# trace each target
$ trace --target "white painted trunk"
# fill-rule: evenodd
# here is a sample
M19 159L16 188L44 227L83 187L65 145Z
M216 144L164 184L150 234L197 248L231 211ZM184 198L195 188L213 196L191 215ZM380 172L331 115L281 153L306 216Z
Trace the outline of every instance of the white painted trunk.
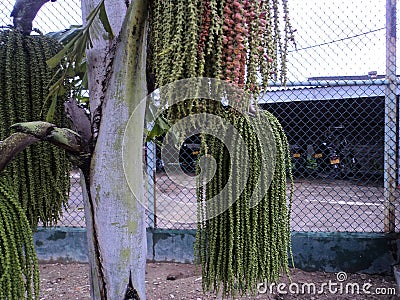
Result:
M144 114L145 107L139 104L146 94L146 77L145 73L146 47L145 25L147 17L147 2L143 0L134 0L126 11L125 1L108 0L106 4L107 13L117 41L115 53L111 57L113 63L110 75L106 81L106 65L105 54L109 49L110 41L103 39L101 28L95 27L94 48L88 52L88 70L92 111L100 105L102 97L101 123L96 146L92 158L88 194L85 205L85 213L87 221L91 277L92 299L124 299L130 276L132 273L132 283L141 299L145 299L146 228L143 208L140 204L143 193L142 154L142 145ZM124 131L131 113L136 109L137 128L130 136L134 142L130 148L130 174L137 178L137 184L131 185L134 195L125 179L122 157L122 146ZM84 13L88 14L97 1L83 0L82 5Z

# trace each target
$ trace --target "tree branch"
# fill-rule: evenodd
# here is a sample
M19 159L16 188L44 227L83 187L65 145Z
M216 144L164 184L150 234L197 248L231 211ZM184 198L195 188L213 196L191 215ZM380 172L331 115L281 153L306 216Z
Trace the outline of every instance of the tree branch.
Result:
M39 122L35 122L17 123L11 127L19 132L13 134L9 137L0 143L0 174L17 154L29 146L39 141L47 141L68 151L79 155L82 151L82 147L80 141L80 136L72 130L65 128L59 128L50 123L37 121Z
M57 0L16 0L15 4L11 13L11 17L13 18L14 27L18 30L27 35L31 34L32 28L32 23L38 12L42 6L49 1L54 2Z
M18 132L13 134L2 142L0 140L0 174L17 154L22 151L27 147L36 142L40 140L32 135L29 135L24 133Z
M31 122L18 123L11 126L11 127L19 132L21 132L32 135L42 141L46 141L51 143L59 147L64 149L69 152L78 153L82 152L81 140L80 135L73 131L67 128L59 128L52 124L47 122L39 121Z

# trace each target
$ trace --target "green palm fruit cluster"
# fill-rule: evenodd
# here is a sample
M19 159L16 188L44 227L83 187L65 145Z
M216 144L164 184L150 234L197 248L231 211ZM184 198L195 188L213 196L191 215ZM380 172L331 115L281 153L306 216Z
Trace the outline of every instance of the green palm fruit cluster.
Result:
M191 115L206 113L216 115L233 125L245 142L249 157L249 175L245 189L228 209L214 217L208 218L209 212L217 208L206 202L222 191L229 181L242 171L241 164L230 164L230 161L240 161L243 155L237 141L229 136L222 140L229 143L231 151L221 142L221 137L202 135L202 154L212 155L216 162L216 168L212 178L207 178L206 186L198 185L198 224L196 252L202 267L203 290L215 290L224 296L254 292L258 282L277 282L280 273L287 272L290 249L290 218L291 196L290 189L291 175L288 166L290 161L286 136L278 120L271 113L258 111L253 118L245 113L226 113L227 108L206 99L191 99L185 96L185 91L171 91L171 95L161 100L161 107L168 107L168 121L172 124ZM149 51L148 66L155 77L156 87L161 87L184 78L205 77L217 79L249 94L243 103L235 103L235 99L225 99L226 105L246 112L252 98L255 105L260 92L267 87L269 80L285 82L288 43L293 41L293 31L290 24L287 1L269 0L197 0L193 1L175 0L156 0L151 2ZM255 206L249 205L253 198L253 191L258 183L264 156L268 155L259 140L263 136L253 128L254 117L264 123L266 128L271 128L276 150L274 174L265 194L260 195ZM168 100L182 95L185 100L173 105L168 105ZM228 194L237 195L236 185L229 185ZM189 125L196 129L200 124L194 121Z
M23 208L22 208L16 192L13 187L13 184L4 176L0 176L0 299L16 300L25 299L38 299L39 295L39 274L37 258L34 246L33 239L32 230Z
M24 35L17 31L11 30L0 31L0 140L4 140L8 136L13 133L10 126L16 123L23 122L44 120L44 119L52 101L46 101L49 87L55 75L55 71L48 68L45 62L61 49L61 45L53 39L40 35ZM65 151L58 148L48 143L36 143L19 154L0 176L9 178L17 194L18 199L33 229L41 222L45 225L51 225L56 223L62 212L62 206L67 202L70 183L69 177L70 171L70 164L67 159ZM59 97L56 109L58 113L53 122L59 126L65 125L66 121L64 116L63 97Z

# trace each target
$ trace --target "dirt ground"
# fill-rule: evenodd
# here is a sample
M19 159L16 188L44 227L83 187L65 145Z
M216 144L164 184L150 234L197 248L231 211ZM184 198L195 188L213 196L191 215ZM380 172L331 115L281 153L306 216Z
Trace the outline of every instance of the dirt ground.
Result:
M234 298L237 299L275 299L279 300L292 299L353 299L357 300L368 299L379 299L384 300L399 299L397 287L394 277L388 276L356 274L313 272L306 272L299 270L292 270L291 274L292 280L290 285L287 277L281 281L286 285L276 286L270 286L268 290L261 284L257 295L250 297ZM148 263L146 273L147 300L188 299L198 300L209 299L221 299L221 297L210 294L203 294L201 284L201 277L196 266L188 264L162 263ZM40 300L61 299L77 300L90 299L88 268L88 264L61 264L40 264L41 286Z

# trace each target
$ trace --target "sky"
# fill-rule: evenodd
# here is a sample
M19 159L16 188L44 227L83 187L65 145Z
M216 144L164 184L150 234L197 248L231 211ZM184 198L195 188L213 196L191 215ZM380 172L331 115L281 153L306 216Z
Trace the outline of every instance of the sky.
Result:
M308 77L326 76L365 75L370 71L376 71L380 74L385 74L385 0L355 0L351 1L345 0L288 0L288 3L292 25L296 30L295 37L297 49L293 46L289 47L288 64L288 77L290 81L305 81ZM81 23L80 0L56 0L58 1L45 4L35 20L34 27L38 27L42 32L57 31L67 28L71 25ZM9 16L15 0L0 0L0 25L12 24L12 20Z
M370 71L376 71L380 74L385 74L385 4L386 0L355 0L351 1L331 0L288 0L293 29L297 29L295 35L297 50L293 47L290 48L288 69L289 73L289 78L301 81L313 76L324 76L365 75Z
M39 28L44 34L52 31L59 31L68 28L72 25L78 25L82 23L81 19L81 0L58 0L55 2L49 2L44 5L35 18L33 25L34 28ZM5 25L12 24L12 18L9 16L16 0L0 0L0 25L4 26Z

